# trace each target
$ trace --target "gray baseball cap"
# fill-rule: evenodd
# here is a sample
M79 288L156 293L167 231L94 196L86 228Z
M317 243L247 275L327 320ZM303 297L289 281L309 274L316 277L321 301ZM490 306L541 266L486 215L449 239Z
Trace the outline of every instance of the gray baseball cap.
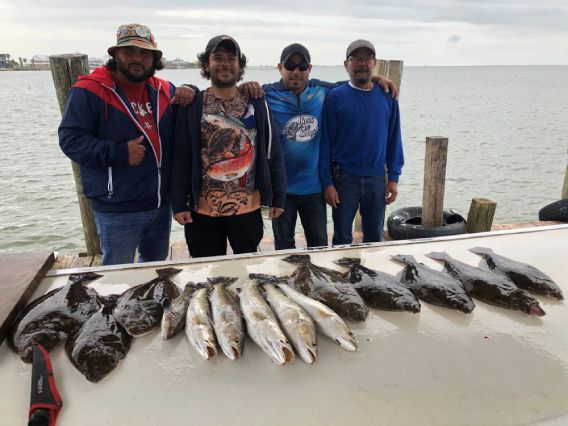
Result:
M354 51L360 48L367 48L372 51L373 55L376 55L376 51L374 46L370 41L362 39L358 39L358 40L353 41L348 47L346 51L346 58L349 58Z
M301 54L308 63L312 62L311 61L310 53L306 47L298 43L294 43L284 48L281 54L280 63L284 63L295 53Z

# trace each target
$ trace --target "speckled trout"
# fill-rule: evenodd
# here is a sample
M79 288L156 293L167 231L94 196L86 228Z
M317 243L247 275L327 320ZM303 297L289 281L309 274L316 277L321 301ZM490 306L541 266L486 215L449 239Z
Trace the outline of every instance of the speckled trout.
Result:
M262 289L264 289L266 299L273 311L277 316L281 326L292 343L295 350L306 363L311 364L317 360L317 346L316 327L313 320L305 310L275 287L275 283L283 280L278 277L269 276L258 274L250 274L249 277L253 279L258 279Z
M209 293L209 299L211 307L213 325L218 342L223 352L229 359L234 360L241 358L244 346L244 325L239 303L226 287L235 282L238 278L224 277L217 277L207 279L210 286Z
M284 333L279 327L278 322L271 309L260 293L256 284L249 281L242 288L240 292L240 304L243 315L246 321L248 334L255 343L277 364L283 365L294 360L295 356L291 345Z
M194 283L190 282L186 284L183 292L177 298L172 301L169 299L165 299L162 304L163 308L163 314L161 322L161 336L164 341L172 337L184 327L186 318L186 314L190 299L191 293L194 288Z
M206 284L197 284L190 299L189 305L187 310L185 330L187 337L192 345L203 358L209 359L217 355L216 341L214 332L210 317L210 309L207 294Z
M311 317L314 321L318 331L335 341L344 349L349 351L353 351L357 350L357 343L350 329L345 322L337 313L327 306L322 303L311 298L295 290L287 284L278 282L277 286L285 295L294 301L304 309Z

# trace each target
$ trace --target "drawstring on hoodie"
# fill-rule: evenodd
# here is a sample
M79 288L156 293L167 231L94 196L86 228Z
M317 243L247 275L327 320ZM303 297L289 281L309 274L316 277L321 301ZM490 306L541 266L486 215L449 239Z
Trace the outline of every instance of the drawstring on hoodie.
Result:
M268 122L269 141L268 148L267 156L267 160L270 160L271 158L272 136L272 134L271 119L270 110L267 104L266 98L265 97L264 101L267 114Z

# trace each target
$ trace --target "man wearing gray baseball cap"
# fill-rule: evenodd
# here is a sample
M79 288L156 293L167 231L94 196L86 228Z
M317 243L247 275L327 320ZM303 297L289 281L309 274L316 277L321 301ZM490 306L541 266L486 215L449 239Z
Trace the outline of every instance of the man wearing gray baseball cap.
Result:
M344 66L350 77L350 81L332 90L327 96L324 107L322 137L320 145L319 171L324 190L324 198L332 208L334 231L332 243L336 245L352 243L352 226L356 211L360 210L362 220L363 242L382 241L385 207L396 200L398 192L397 185L404 161L400 127L400 118L397 100L387 95L372 83L371 75L376 63L376 49L370 41L360 39L352 42L347 48Z

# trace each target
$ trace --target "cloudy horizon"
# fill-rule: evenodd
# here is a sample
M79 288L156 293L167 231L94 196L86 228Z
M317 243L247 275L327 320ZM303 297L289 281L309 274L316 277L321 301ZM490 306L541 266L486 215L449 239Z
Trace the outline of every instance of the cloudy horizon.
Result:
M1 53L9 53L13 58L77 52L100 58L104 56L108 47L114 44L116 29L120 24L138 22L149 26L166 58L193 61L211 36L230 33L239 42L251 65L275 65L283 47L294 42L301 42L311 51L313 65L337 65L343 63L346 46L354 39L365 38L374 42L379 58L404 60L405 65L568 65L568 3L563 0L550 0L535 2L524 0L469 1L465 0L433 0L427 3L416 0L401 0L395 4L381 0L358 0L350 2L336 0L308 2L292 0L286 2L247 0L237 3L225 0L218 0L212 8L210 2L196 0L189 7L186 1L174 0L159 8L155 2L126 0L119 3L103 0L97 2L53 0L0 0Z

